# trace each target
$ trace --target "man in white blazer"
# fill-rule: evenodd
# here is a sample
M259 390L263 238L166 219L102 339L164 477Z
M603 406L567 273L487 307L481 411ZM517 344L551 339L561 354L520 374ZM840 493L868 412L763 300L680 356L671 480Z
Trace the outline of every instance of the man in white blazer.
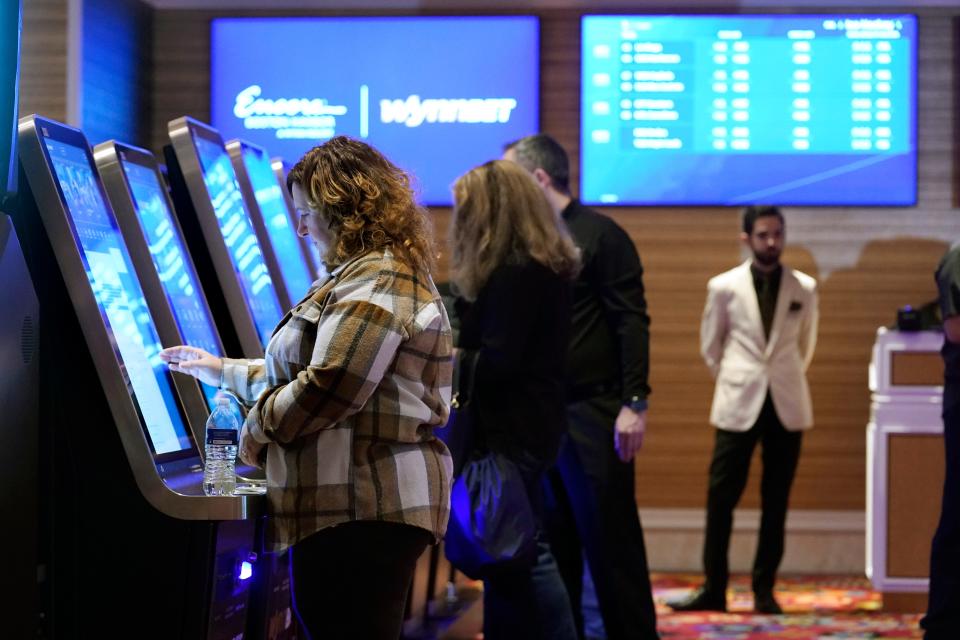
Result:
M668 604L675 610L725 610L728 575L728 550L734 509L746 485L751 457L758 441L762 446L761 521L752 579L756 611L763 613L782 613L772 591L784 548L784 530L789 494L799 457L802 432L812 426L812 407L806 372L814 352L819 317L815 279L779 263L785 239L784 217L776 207L748 207L744 212L741 238L753 257L737 267L710 279L701 328L701 352L716 381L710 420L717 430L709 477L706 532L703 557L706 580L688 599Z

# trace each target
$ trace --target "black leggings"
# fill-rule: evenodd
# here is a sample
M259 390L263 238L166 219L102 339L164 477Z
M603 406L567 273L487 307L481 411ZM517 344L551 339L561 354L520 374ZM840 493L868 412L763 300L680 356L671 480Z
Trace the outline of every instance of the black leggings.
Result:
M426 529L403 524L373 521L357 521L322 530L297 543L291 551L294 608L301 623L313 640L331 640L343 638L362 638L372 640L396 640L401 634L405 604L417 560L433 537Z

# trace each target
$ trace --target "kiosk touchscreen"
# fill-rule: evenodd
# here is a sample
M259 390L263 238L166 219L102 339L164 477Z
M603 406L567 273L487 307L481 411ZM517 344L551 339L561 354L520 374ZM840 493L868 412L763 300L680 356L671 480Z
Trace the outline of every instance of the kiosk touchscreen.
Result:
M277 288L286 292L288 301L287 309L303 299L313 282L310 266L295 228L291 223L291 216L284 199L283 190L273 171L268 154L263 148L242 140L230 140L226 146L234 165L248 208L266 232L276 258L283 286Z
M214 497L203 495L199 453L190 424L206 412L197 386L176 380L157 356L161 346L157 325L175 323L168 310L149 308L124 240L97 173L90 148L82 131L35 115L19 120L18 139L21 167L20 200L15 221L23 239L28 264L47 322L40 324L40 430L43 506L41 543L46 587L40 589L50 637L94 637L107 619L136 635L138 626L148 625L158 637L233 637L244 629L248 588L228 568L248 557L253 546L254 514L263 500L246 496ZM87 566L90 550L96 549L96 566Z
M47 126L41 128L42 148L62 200L66 223L90 291L131 399L138 411L148 446L156 458L186 457L196 453L196 446L190 434L187 417L179 400L173 377L158 355L162 348L156 326L142 291L117 223L105 199L84 140L78 138L83 134L58 136L49 132L57 130ZM45 207L40 214L50 213Z
M290 194L286 187L287 176L289 168L281 157L273 157L271 161L271 166L278 182L281 186L281 193L289 215L292 227L297 230L299 222L299 216ZM322 263L315 247L308 239L298 236L302 249L307 258L312 280L323 279L327 274L326 269Z
M260 357L273 331L285 312L265 258L265 252L243 198L231 160L217 131L188 117L183 117L169 123L171 145L164 150L175 206L194 261L223 335L226 322L218 313L213 296L220 291L243 353L247 357Z
M192 261L163 183L155 157L146 150L114 141L107 141L95 147L94 156L108 196L150 306L167 304L175 319L177 331L165 331L163 326L158 327L163 344L167 346L183 343L200 348L220 357L226 355ZM216 388L201 383L201 389L211 410L215 407Z

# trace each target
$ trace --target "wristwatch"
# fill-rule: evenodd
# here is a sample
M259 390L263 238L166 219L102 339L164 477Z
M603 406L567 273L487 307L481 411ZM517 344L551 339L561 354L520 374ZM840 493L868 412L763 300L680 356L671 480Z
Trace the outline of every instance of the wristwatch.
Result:
M635 395L630 398L628 402L623 405L629 408L635 412L640 413L648 409L648 402L645 398L641 398Z

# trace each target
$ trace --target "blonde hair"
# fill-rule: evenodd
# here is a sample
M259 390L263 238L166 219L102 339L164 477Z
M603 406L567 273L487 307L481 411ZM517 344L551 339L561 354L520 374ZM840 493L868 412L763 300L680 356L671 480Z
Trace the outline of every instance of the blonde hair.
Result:
M579 252L571 239L564 223L555 215L544 194L530 174L514 162L495 160L472 169L457 180L453 188L455 202L450 236L452 245L451 280L459 295L474 301L496 267L502 264L517 264L530 258L558 274L572 279L580 268Z
M432 271L435 258L432 230L426 211L416 203L409 176L369 144L343 136L337 136L311 149L296 164L287 175L287 187L290 192L295 183L303 189L309 204L329 221L334 240L323 258L328 264L337 265L367 251L389 247L415 271L425 275Z

